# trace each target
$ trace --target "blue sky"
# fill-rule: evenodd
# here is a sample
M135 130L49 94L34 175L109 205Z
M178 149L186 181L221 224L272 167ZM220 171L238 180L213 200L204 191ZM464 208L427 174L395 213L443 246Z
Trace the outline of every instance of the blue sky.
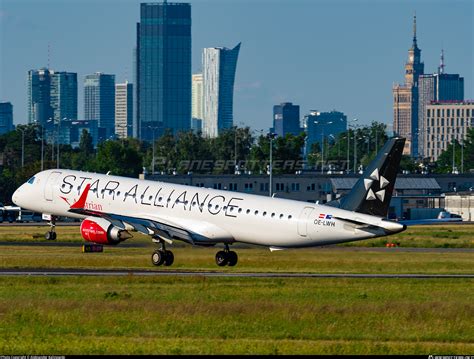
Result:
M255 129L269 128L272 124L272 106L281 102L292 102L301 105L301 117L312 109L323 111L338 110L364 124L373 121L392 123L392 83L403 82L403 68L412 40L412 19L416 11L418 44L421 49L426 73L436 72L442 47L445 51L446 73L460 73L465 79L465 99L474 99L474 2L470 0L432 1L337 0L333 1L313 0L192 0L192 31L193 73L200 70L202 48L217 46L232 47L242 42L237 68L234 102L234 124L248 125ZM83 115L83 83L84 75L99 71L116 74L116 82L132 81L132 50L135 44L135 25L139 18L139 0L0 0L0 100L13 102L15 123L27 123L27 92L26 79L28 70L48 65L48 43L50 48L49 63L53 70L77 72L79 85L79 118Z

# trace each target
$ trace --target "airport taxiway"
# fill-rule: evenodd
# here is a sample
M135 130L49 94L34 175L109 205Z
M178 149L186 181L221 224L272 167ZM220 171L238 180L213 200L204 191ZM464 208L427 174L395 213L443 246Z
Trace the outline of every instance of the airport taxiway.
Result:
M366 252L417 252L440 253L452 253L456 252L465 253L474 253L474 248L433 248L411 247L366 247L331 245L326 245L328 246L311 247L311 250L322 251L330 250L331 251ZM0 241L0 246L9 246L54 247L74 247L81 248L84 243L82 242L73 242L47 241L42 240L37 242L31 241ZM141 248L148 247L152 248L154 245L150 242L139 242L127 241L120 244L120 248ZM234 249L256 248L256 247L238 243L234 245ZM291 250L300 250L298 249L288 249ZM219 248L218 244L215 248ZM103 250L107 250L106 246Z
M422 274L418 273L410 274L384 274L362 273L306 273L284 272L234 272L212 271L161 270L132 270L111 269L107 270L101 269L65 269L54 268L50 269L0 269L0 276L183 276L187 277L192 276L217 277L264 278L360 278L413 279L435 279L474 278L474 274Z

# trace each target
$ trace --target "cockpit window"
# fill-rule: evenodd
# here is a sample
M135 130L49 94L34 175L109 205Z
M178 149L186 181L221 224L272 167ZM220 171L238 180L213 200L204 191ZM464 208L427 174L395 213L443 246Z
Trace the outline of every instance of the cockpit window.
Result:
M32 184L33 184L33 183L35 179L35 177L34 176L30 178L27 182L27 183Z

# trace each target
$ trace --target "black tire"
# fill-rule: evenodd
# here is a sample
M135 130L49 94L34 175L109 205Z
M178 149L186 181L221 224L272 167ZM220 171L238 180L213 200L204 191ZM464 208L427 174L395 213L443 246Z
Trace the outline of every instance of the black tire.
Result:
M161 266L164 262L165 258L165 254L161 251L160 250L156 250L152 255L152 257L151 257L153 265L157 266Z
M165 253L164 265L167 266L171 266L173 264L174 260L174 256L172 252L168 250L166 250Z
M56 232L52 232L52 240L56 240L57 236L57 233Z
M50 232L46 232L45 235L45 239L48 240L53 240L53 232L49 231Z
M223 251L220 251L216 253L216 258L215 256L216 263L217 265L223 267L221 266L226 266L228 263L228 257L227 253Z
M228 266L234 266L236 265L238 261L238 257L237 253L233 251L229 251L227 255L228 255Z

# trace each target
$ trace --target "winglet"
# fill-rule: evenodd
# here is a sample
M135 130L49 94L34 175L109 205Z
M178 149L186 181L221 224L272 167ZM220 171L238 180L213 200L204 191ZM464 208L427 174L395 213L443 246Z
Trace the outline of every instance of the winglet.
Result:
M71 206L70 209L82 209L85 207L86 201L91 185L89 184L87 184L81 196L78 201Z

